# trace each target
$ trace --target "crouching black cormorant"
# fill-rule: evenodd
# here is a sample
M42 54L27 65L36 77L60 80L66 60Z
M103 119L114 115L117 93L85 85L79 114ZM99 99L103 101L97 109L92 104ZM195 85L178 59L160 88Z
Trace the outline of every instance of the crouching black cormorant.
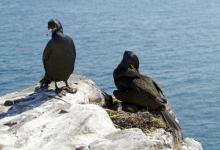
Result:
M44 50L43 55L43 62L45 71L45 75L41 81L40 80L41 87L48 87L48 83L49 85L53 80L55 83L55 90L57 94L61 96L66 94L63 90L64 90L68 92L75 93L77 89L74 89L69 86L67 81L74 69L75 60L76 56L75 46L73 41L72 38L64 34L62 26L59 20L55 19L51 19L48 23L48 29L52 34L52 38L47 44ZM64 81L66 85L65 87L59 88L58 89L57 82L60 81Z
M136 105L140 107L145 108L150 111L156 112L162 115L163 118L168 128L172 130L173 129L177 131L181 134L181 129L179 125L176 121L174 117L170 114L166 108L167 102L160 87L149 77L141 74L139 72L139 61L137 55L131 51L125 51L124 54L123 58L121 62L114 71L113 75L115 84L117 88L113 93L116 98L124 102Z

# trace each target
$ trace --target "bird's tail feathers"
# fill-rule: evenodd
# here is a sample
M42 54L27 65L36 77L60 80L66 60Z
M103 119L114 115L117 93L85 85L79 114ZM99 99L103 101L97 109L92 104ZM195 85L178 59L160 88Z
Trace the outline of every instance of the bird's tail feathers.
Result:
M179 150L181 146L180 146L183 139L183 138L180 125L179 124L171 114L166 110L162 110L161 113L162 116L167 126L169 131L170 131L173 136L174 140L174 143L175 149Z
M167 127L172 129L181 130L181 128L179 124L171 114L166 110L162 110L161 113L162 116L167 125Z

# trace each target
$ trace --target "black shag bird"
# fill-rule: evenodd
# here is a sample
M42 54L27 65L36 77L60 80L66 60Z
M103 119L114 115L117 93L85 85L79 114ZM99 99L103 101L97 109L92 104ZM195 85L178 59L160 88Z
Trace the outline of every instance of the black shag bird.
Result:
M174 117L170 114L166 108L167 102L160 87L158 86L156 82L151 79L150 77L143 75L139 73L139 60L136 54L131 51L125 51L121 62L114 71L113 76L115 84L117 89L113 93L114 95L117 99L127 103L133 104L151 111L157 112L162 115L163 118L166 124L169 129L174 129L179 131L181 130L179 124L176 122Z
M73 93L76 92L76 89L70 88L67 81L70 76L74 70L74 67L76 55L75 46L73 41L72 38L64 34L62 26L59 20L55 19L51 19L48 23L48 29L52 34L52 38L47 44L44 50L43 55L43 62L45 71L45 75L43 79L40 81L41 87L48 87L48 83L49 85L53 80L55 83L55 92L61 96L66 94L63 90ZM62 88L58 88L57 83L59 81L64 81L66 85L66 86Z

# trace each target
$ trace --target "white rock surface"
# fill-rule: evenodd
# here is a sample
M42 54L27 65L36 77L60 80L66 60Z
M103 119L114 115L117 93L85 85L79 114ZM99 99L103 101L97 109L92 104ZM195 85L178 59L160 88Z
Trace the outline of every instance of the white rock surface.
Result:
M135 129L117 130L114 126L105 110L98 105L90 104L88 103L103 103L103 97L102 93L95 83L87 78L76 75L72 75L69 81L71 86L77 88L77 93L73 94L68 94L61 98L57 97L53 90L49 90L47 91L39 89L34 91L35 86L20 92L16 92L0 97L0 150L7 150L15 149L24 150L50 150L59 149L66 150L70 149L95 150L124 150L122 149L128 150L169 149L173 149L173 140L171 134L161 129L159 129L146 136L140 129ZM184 141L182 149L185 150L201 150L202 148L200 143L187 137ZM6 100L18 100L20 101L12 106L6 107L3 105Z
M162 149L171 149L172 147L172 139L170 134L168 137L168 139L163 139L167 137L167 136L163 134L159 134L161 137L158 136L158 133L161 133L161 131L164 133L164 130L158 131L156 131L151 134L147 136L139 129L135 128L131 128L133 129L128 129L120 131L107 135L104 139L98 140L94 142L90 145L90 148L96 150L105 149L116 150L120 149L133 150L143 150Z
M182 149L183 150L202 150L202 145L197 141L191 138L185 138L183 142Z

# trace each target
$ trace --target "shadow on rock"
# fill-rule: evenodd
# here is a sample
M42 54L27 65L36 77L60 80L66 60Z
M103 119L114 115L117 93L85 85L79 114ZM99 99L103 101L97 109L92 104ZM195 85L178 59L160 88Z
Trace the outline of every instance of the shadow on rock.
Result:
M36 87L34 93L32 93L29 95L22 98L14 99L10 100L6 100L4 104L5 107L10 107L7 112L1 112L0 115L0 119L2 119L6 117L12 116L20 114L24 112L32 109L38 107L47 101L53 98L56 98L56 95L54 90L50 90L42 88Z

